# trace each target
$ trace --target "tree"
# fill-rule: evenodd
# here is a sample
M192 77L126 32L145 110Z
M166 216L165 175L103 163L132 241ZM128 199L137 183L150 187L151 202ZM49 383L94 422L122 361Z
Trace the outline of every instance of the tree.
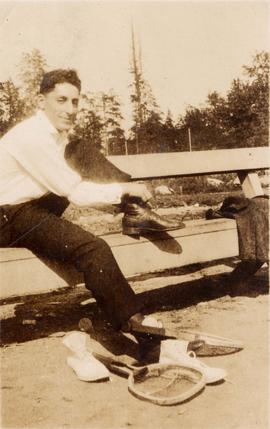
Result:
M227 121L228 111L227 100L215 91L208 95L206 107L203 109L204 117L204 123L205 127L204 132L206 141L205 146L209 149L219 149L227 147L229 144L227 124L226 119Z
M132 27L132 54L131 73L133 76L133 80L131 85L132 91L130 97L133 108L133 118L134 124L131 128L131 136L129 140L129 144L135 144L136 149L136 153L143 152L148 152L150 146L154 151L154 143L151 138L151 143L149 147L149 140L143 140L145 136L150 134L157 135L160 126L161 116L160 110L155 98L151 86L143 76L140 50L138 55L136 51L134 32ZM150 130L150 123L153 126L157 126L157 130Z
M103 92L93 93L89 93L82 95L82 99L83 103L78 115L79 132L82 133L89 138L94 138L93 144L100 147L99 148L105 155L125 153L125 138L124 131L121 126L121 122L123 119L120 109L121 105L118 97L111 90L107 93ZM87 119L90 114L91 119L90 123Z
M137 131L138 135L139 144L138 148L140 153L145 153L162 152L166 151L164 146L163 135L163 127L160 116L157 112L152 111L148 117L141 125Z
M269 101L269 54L264 51L255 55L251 66L243 66L246 77L246 79L234 79L228 92L226 97L222 97L215 91L208 95L205 106L200 108L189 106L184 115L178 123L179 134L187 143L188 129L191 129L192 141L192 148L196 150L205 149L212 149L237 147L260 146L268 145L268 129L269 125L268 121Z
M41 79L44 73L46 62L41 53L36 48L30 53L23 53L22 58L19 64L19 69L20 85L16 87L11 79L4 82L0 83L0 135L3 135L11 127L26 117L30 116L36 108L37 102L37 96Z
M4 134L14 125L22 119L23 115L24 108L24 104L20 97L19 90L14 84L11 79L0 84L0 137Z
M125 154L125 138L124 131L121 126L121 124L123 117L120 109L121 105L118 97L110 90L107 94L103 92L100 95L100 102L102 114L102 143L104 150L105 155L118 154Z
M172 114L171 114L170 110L168 110L167 115L163 124L162 129L163 127L162 138L162 144L163 150L164 152L179 151L180 146L179 141L179 134L177 129L172 118Z
M102 129L102 120L100 116L99 116L95 107L96 102L94 97L91 93L81 94L81 107L77 115L76 124L74 128L74 135L78 138L88 142L92 146L101 151L102 145L102 135L101 137Z
M254 55L253 61L251 66L244 66L244 70L250 81L249 89L252 102L250 109L252 114L251 117L249 143L250 146L268 146L269 122L269 53L263 51Z
M185 115L179 119L178 124L179 136L181 140L184 147L184 150L188 151L190 147L189 142L189 132L192 136L192 150L198 150L203 149L205 145L204 132L206 128L205 114L203 110L195 107L189 106L186 110Z
M29 53L23 53L22 58L19 64L19 75L21 83L20 93L22 99L24 103L24 115L27 117L31 115L35 110L37 106L37 98L39 90L39 86L46 67L46 60L38 49L34 49Z
M214 100L209 98L209 104L213 107L211 112L214 123L222 146L229 147L262 146L268 145L268 122L269 100L269 54L265 52L260 52L253 57L251 66L243 66L245 79L234 79L228 92L226 99L219 98L214 107Z
M228 112L226 120L230 139L233 145L238 147L243 146L264 146L268 145L268 136L269 120L268 116L269 108L269 54L265 52L255 54L251 66L243 66L244 71L246 76L246 80L235 79L232 83L230 90L227 97L227 108Z

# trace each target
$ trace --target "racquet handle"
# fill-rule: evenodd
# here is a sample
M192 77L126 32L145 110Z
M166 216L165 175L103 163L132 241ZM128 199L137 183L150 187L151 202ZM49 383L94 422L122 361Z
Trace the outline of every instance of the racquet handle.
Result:
M127 365L124 363L108 356L102 355L98 353L94 352L91 354L106 366L110 371L122 376L128 377L132 372L132 369L129 369Z

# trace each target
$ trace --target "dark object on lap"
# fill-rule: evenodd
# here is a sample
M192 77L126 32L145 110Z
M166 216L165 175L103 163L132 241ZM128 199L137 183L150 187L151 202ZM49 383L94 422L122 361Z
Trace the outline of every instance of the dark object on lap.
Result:
M80 174L84 179L88 179L98 183L112 183L116 182L118 183L130 181L131 176L128 174L122 171L115 166L96 148L88 141L81 139L74 139L66 146L65 157L70 166Z

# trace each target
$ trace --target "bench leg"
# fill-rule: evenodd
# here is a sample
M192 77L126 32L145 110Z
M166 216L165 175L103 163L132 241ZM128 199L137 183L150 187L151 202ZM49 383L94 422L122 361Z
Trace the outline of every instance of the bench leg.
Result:
M261 195L265 195L263 190L257 173L249 173L245 171L240 171L237 173L241 184L245 197L250 198Z

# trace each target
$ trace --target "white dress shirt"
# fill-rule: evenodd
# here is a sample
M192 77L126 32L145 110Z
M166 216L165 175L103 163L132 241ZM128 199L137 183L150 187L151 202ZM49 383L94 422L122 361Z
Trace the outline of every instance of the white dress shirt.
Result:
M70 202L80 206L86 206L101 203L113 204L120 203L123 190L120 184L99 184L88 181L83 181L80 175L69 167L64 157L65 146L68 142L66 136L55 129L47 117L41 110L35 115L16 125L0 139L0 205L10 204L12 205L26 202L40 197L49 192L68 198Z

